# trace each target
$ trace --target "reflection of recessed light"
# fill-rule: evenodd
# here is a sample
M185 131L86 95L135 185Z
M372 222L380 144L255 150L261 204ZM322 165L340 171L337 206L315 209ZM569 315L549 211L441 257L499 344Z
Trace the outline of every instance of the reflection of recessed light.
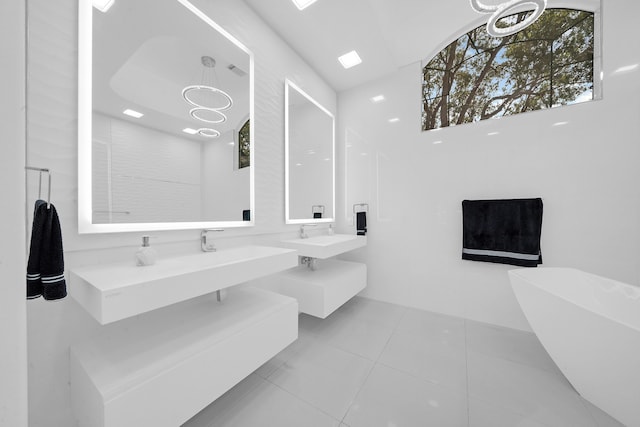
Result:
M568 124L568 122L566 121L560 121L562 122L557 122L552 125L553 126L562 126Z
M338 59L345 69L347 69L357 65L361 63L362 61L358 54L355 50L352 51L347 53L339 57Z
M381 95L377 95L371 98L371 101L375 103L381 102L381 101L385 100L385 99L384 95L380 94Z
M640 64L631 64L633 65L629 65L620 67L613 72L613 74L625 73L626 72L632 71L639 68L640 66Z
M388 120L391 123L395 123L399 121L400 119L396 117L397 118L392 118Z
M332 159L328 158L325 158L324 161L329 161Z
M296 166L302 166L302 163L296 163L295 167Z
M115 0L93 0L92 3L95 8L104 13L108 11L109 8L113 5L114 1Z
M145 115L144 114L131 109L127 109L123 111L123 114L127 115L134 118L140 118Z
M310 155L315 155L316 153L316 151L310 149L310 150L307 151L307 154Z
M490 132L486 135L490 136L497 135L501 132Z
M440 144L444 141L441 140L437 140L439 141L434 141L433 144Z
M227 143L227 144L231 146L234 146L235 144L236 143L232 141Z
M190 128L184 128L182 131L185 133L192 135L194 135L198 133L198 131L194 129Z
M318 0L293 0L293 2L299 10L302 10L309 6L317 1Z

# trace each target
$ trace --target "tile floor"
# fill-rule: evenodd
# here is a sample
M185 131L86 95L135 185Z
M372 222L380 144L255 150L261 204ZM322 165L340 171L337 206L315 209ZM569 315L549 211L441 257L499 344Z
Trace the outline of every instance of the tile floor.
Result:
M301 314L299 320L299 339L189 421L183 427L414 427L430 426L439 427L617 427L623 426L580 397L563 377L533 334L356 297L324 320Z

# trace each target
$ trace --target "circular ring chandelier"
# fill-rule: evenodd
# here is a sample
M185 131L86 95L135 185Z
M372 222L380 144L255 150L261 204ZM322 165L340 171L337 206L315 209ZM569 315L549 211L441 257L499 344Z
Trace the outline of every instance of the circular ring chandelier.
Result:
M477 13L491 13L492 15L487 23L487 33L494 37L503 37L515 34L532 24L540 17L546 8L547 4L547 0L510 0L497 5L486 5L477 0L470 0L471 6ZM517 7L526 5L533 5L534 9L532 13L521 22L505 27L497 27L497 22L506 17L508 12Z
M214 129L208 128L201 128L197 130L197 134L204 137L211 138L216 138L220 136L220 132Z
M185 87L182 91L182 95L186 102L196 107L208 108L212 110L225 111L232 107L233 103L232 98L224 91L214 87L205 85L192 85ZM199 103L189 97L200 92L218 94L225 98L226 103L221 106L206 106Z
M217 124L225 122L227 118L223 111L230 109L233 105L233 101L230 95L224 91L217 88L205 81L205 73L215 75L214 68L217 62L211 56L201 56L201 62L204 67L202 79L204 83L200 84L186 86L182 91L182 98L189 104L194 107L189 110L189 115L196 120L210 124ZM197 134L203 137L212 138L218 138L221 134L218 130L207 127L204 127L197 130ZM222 105L205 105L209 103L204 101L207 97L218 98L222 100Z
M203 122L213 124L217 124L225 122L227 119L226 115L219 111L219 110L206 107L196 107L189 111L190 116L194 118ZM202 114L206 114L212 113L219 116L219 119L214 119L208 118Z

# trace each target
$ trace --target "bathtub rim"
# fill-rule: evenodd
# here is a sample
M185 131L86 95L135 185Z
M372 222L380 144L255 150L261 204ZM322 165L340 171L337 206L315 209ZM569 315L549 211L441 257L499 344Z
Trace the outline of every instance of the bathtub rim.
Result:
M552 296L563 300L604 319L616 323L640 333L640 321L637 326L617 317L614 317L608 314L571 299L566 295L555 293L544 287L539 285L526 274L528 272L535 274L541 270L557 270L568 271L577 276L587 276L615 283L615 284L630 288L640 296L640 287L578 269L570 267L542 267L534 269L528 268L520 268L507 270L510 278L510 283L513 291L515 285L510 276L516 276L524 282ZM516 298L520 304L517 293ZM640 302L640 298L636 299Z

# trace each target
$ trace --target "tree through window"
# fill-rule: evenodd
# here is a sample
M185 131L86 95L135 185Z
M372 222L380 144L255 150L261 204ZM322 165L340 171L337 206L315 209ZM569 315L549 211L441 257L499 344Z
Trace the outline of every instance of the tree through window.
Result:
M238 133L238 167L239 169L250 166L250 120L247 120L241 128Z
M423 67L423 86L422 131L497 117L581 102L593 99L594 50L594 13L569 9L547 9L535 23L514 35L498 38L488 35L484 25L466 33L437 54ZM503 25L523 21L530 12L522 12L504 18Z

